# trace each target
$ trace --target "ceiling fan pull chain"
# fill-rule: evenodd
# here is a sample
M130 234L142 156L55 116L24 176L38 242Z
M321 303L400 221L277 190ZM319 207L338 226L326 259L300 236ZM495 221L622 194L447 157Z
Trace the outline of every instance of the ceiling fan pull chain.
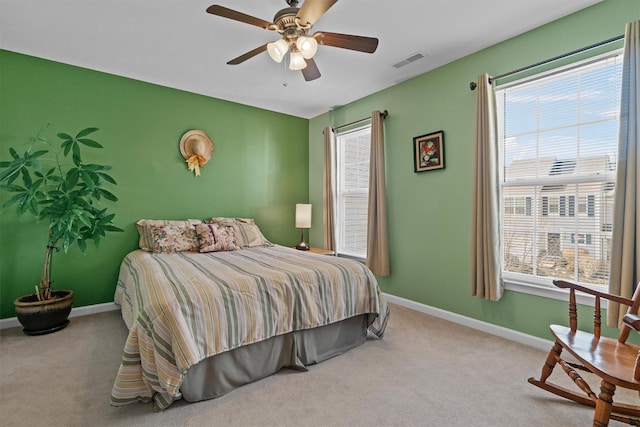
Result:
M288 86L287 77L288 73L287 72L287 66L286 61L282 61L283 65L283 72L284 78L283 87L287 87Z

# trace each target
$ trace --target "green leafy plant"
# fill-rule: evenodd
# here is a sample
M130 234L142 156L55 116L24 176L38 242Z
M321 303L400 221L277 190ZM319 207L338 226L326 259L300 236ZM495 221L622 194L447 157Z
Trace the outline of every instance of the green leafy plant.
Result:
M35 286L38 300L47 300L51 298L51 258L53 253L61 248L65 253L75 241L81 251L85 253L88 240L93 240L96 247L107 232L123 231L112 223L115 214L109 213L107 208L97 207L103 198L114 203L118 198L104 187L110 185L116 185L116 181L108 174L112 167L83 161L81 150L87 148L99 149L103 146L88 136L99 130L92 127L81 130L74 136L59 132L57 136L61 141L57 148L44 136L48 126L39 131L36 137L31 137L23 154L19 154L13 147L8 148L12 160L0 162L0 189L13 194L2 206L3 210L14 206L18 216L28 213L33 215L40 221L48 222L48 237L42 274L39 286ZM71 163L67 162L70 153Z

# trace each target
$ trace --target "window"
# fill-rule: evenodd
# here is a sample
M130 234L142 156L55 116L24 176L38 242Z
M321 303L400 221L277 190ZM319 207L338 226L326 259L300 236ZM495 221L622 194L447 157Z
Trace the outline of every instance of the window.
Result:
M592 237L591 234L578 234L577 237L577 243L582 245L586 244L590 245L592 241ZM571 244L576 243L576 235L572 233L571 236Z
M371 141L371 126L367 126L336 134L336 151L337 155L336 180L336 254L349 256L366 259L367 241L369 171L370 148Z
M589 286L604 287L608 284L609 253L616 172L621 81L621 51L499 86L496 91L498 104L500 156L501 209L502 267L505 283L551 286L551 278L570 280ZM516 208L523 201L524 210Z
M505 197L504 200L504 215L523 215L532 216L532 201L531 197Z

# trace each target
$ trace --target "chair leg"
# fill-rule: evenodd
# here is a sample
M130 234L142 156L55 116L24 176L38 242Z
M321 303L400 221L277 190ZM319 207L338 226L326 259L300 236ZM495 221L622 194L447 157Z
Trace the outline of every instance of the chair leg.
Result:
M613 396L615 392L616 386L602 379L601 384L601 390L596 405L593 423L593 427L607 427L608 425L612 410Z
M557 362L562 351L562 346L556 341L554 345L548 354L544 364L542 370L540 378L540 382L544 383L551 374Z

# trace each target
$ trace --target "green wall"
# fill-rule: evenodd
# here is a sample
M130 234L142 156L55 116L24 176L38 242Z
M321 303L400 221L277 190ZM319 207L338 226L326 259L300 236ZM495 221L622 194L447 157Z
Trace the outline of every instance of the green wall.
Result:
M497 75L623 34L625 23L640 19L640 0L607 0L594 6L479 52L310 120L309 133L310 202L314 206L311 244L322 245L322 128L328 125L336 126L369 116L372 110L389 110L389 116L385 121L387 199L391 261L391 276L378 279L384 292L477 319L549 339L548 323L567 321L566 302L508 291L499 302L490 302L471 296L469 284L472 174L474 146L475 92L470 91L468 84L484 72ZM444 129L445 137L445 169L415 174L413 168L412 137ZM582 319L590 322L590 314L586 313Z
M52 138L58 131L73 132L88 126L100 127L96 137L106 148L99 151L100 161L113 165L120 201L114 207L116 222L126 232L108 236L97 249L90 246L85 256L75 250L53 256L54 287L75 289L77 306L111 302L121 258L138 245L134 222L141 218L202 218L214 215L253 216L272 242L295 245L299 236L293 225L293 204L308 201L314 205L311 244L322 245L322 128L327 125L339 125L365 117L374 109L389 109L390 115L385 122L389 225L392 275L378 280L384 292L548 339L548 323L566 321L566 302L507 291L499 302L493 303L469 296L469 247L475 95L467 85L483 72L496 75L622 34L625 23L640 18L640 0L607 0L597 5L317 117L311 121L0 50L0 160L6 160L8 146L18 146L49 122ZM12 211L0 213L0 318L14 317L12 300L31 291L38 281L46 238L46 226L26 216L18 220ZM412 137L439 130L445 130L446 169L418 174L413 173ZM181 134L190 129L204 129L214 141L216 151L198 179L188 172L177 147ZM589 322L588 309L583 306L581 318ZM8 197L0 194L0 203Z
M124 229L124 233L110 234L97 249L91 244L84 255L76 247L65 254L53 255L52 274L55 288L75 290L75 307L112 301L120 262L126 253L137 247L137 234L134 224L140 218L165 219L203 218L214 216L235 216L254 217L268 239L275 243L294 245L299 237L294 225L294 204L308 201L308 120L233 103L5 51L0 51L0 160L9 160L8 146L20 147L45 124L50 123L49 137L53 141L57 132L73 133L92 125L101 129L94 136L106 148L87 152L86 157L101 156L95 160L114 166L113 176L119 183L112 191L121 199L113 207L116 225ZM46 224L39 224L27 214L18 220L13 209L0 213L0 318L14 317L13 300L32 291L39 280L46 239ZM191 129L202 129L210 135L216 145L213 156L198 178L188 171L177 146L183 133ZM9 197L2 192L0 203Z

